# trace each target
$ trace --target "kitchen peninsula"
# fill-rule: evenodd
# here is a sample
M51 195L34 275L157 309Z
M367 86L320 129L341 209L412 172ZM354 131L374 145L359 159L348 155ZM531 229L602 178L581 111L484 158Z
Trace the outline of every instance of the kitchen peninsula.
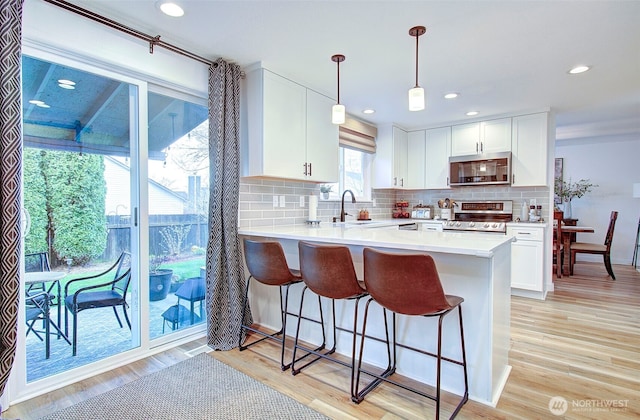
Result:
M511 238L504 235L472 234L423 230L399 230L397 224L381 222L361 225L347 222L323 224L319 226L292 225L272 227L241 228L238 233L243 237L264 240L277 240L282 244L289 264L293 269L299 267L297 241L307 241L345 245L349 247L359 278L363 278L363 247L371 247L396 252L424 252L434 257L445 293L464 297L463 310L466 350L468 363L470 399L495 407L510 372L508 362L510 311L510 272ZM437 321L429 318L408 319L398 317L398 341L435 352ZM271 288L251 285L250 300L254 321L264 327L275 328L279 324L278 293ZM435 362L408 351L399 351L397 373L432 385L435 381ZM443 354L460 359L457 317L448 317L444 319ZM460 367L444 362L443 367L442 388L460 395L463 391ZM345 327L352 324L352 303L336 302L337 324ZM318 342L319 333L302 323L301 338L312 343ZM363 361L381 367L386 365L384 346L375 342L379 349L375 358ZM383 337L382 311L377 309L378 322L372 323L367 332ZM347 334L338 336L338 352L346 355L351 353ZM290 293L289 309L296 311L299 305L300 291L294 288ZM317 310L317 302L311 299L305 301L305 315ZM287 326L287 335L295 335L293 322Z

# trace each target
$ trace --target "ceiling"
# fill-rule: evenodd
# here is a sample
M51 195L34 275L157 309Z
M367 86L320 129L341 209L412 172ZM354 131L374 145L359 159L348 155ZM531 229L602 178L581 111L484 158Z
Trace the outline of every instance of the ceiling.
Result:
M253 1L177 0L186 11L182 18L163 16L153 0L71 0L75 4L153 36L160 35L162 40L212 60L222 57L245 68L259 62L266 68L332 97L336 97L336 64L329 58L334 54L343 53L347 60L340 65L341 81L340 97L349 114L375 124L394 123L406 129L422 128L550 108L556 112L558 140L596 136L606 141L618 135L640 134L640 1ZM415 83L415 39L407 33L415 25L427 26L427 33L419 39L419 82L426 92L427 102L425 111L408 112L407 90ZM578 76L566 72L578 63L592 66L591 70ZM442 98L447 92L457 92L461 95L452 101ZM474 117L464 116L470 109L480 112ZM370 115L361 114L367 107L377 111Z

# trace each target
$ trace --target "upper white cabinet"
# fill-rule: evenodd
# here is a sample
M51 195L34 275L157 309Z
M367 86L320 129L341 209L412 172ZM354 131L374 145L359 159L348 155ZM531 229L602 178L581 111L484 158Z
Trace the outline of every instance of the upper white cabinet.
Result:
M449 166L448 159L451 154L451 127L443 127L425 131L425 147L426 151L425 170L425 189L444 189L449 188Z
M407 171L408 145L408 136L407 132L397 127L390 125L378 126L378 136L376 140L376 152L373 164L373 188L405 188L408 175Z
M418 131L413 131L408 133L407 148L407 169L406 178L403 186L408 189L425 189L425 183L426 157L427 155L425 139L425 130L420 130Z
M451 156L457 156L471 155L484 153L507 152L511 150L511 118L499 119L453 126L451 134Z
M247 74L246 81L246 94L247 114L243 126L247 137L243 138L242 161L242 175L293 179L320 182L336 182L338 178L339 151L338 126L331 123L331 107L335 101L290 80L264 69L258 69Z
M548 160L548 113L537 113L513 118L512 145L512 186L524 187L525 186L543 186L547 185Z

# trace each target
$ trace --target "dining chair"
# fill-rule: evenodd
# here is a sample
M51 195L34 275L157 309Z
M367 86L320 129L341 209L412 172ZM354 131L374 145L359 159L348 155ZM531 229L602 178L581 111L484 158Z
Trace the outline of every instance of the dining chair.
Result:
M577 252L578 253L598 254L603 255L603 258L606 270L613 280L615 280L615 276L613 272L610 257L610 252L616 220L618 215L618 211L611 211L610 220L605 239L604 244L598 244L583 242L577 242L571 243L570 250L571 254L570 267L570 274L573 275L575 261Z
M562 278L562 268L563 242L562 231L563 215L563 211L554 211L554 224L553 249L554 268L557 278Z

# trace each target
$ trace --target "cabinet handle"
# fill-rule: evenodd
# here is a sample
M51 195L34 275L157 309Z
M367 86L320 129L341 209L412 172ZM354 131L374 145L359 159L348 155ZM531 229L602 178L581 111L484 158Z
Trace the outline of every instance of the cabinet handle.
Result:
M447 185L450 185L450 180L448 176L447 179Z
M480 152L479 151L479 142L476 142L476 153Z
M393 185L396 186L397 186L397 177L394 177Z
M308 165L309 171L308 175L311 176L312 176L312 165L310 162Z
M531 233L529 232L517 232L518 235L531 235Z
M304 166L304 171L303 173L306 177L307 173L307 163L305 162L303 166Z
M483 153L483 142L480 142L480 152Z
M401 185L399 186L403 187L404 185L404 180L405 179L401 178Z
M512 174L512 185L513 185L517 184L515 182L515 174Z

